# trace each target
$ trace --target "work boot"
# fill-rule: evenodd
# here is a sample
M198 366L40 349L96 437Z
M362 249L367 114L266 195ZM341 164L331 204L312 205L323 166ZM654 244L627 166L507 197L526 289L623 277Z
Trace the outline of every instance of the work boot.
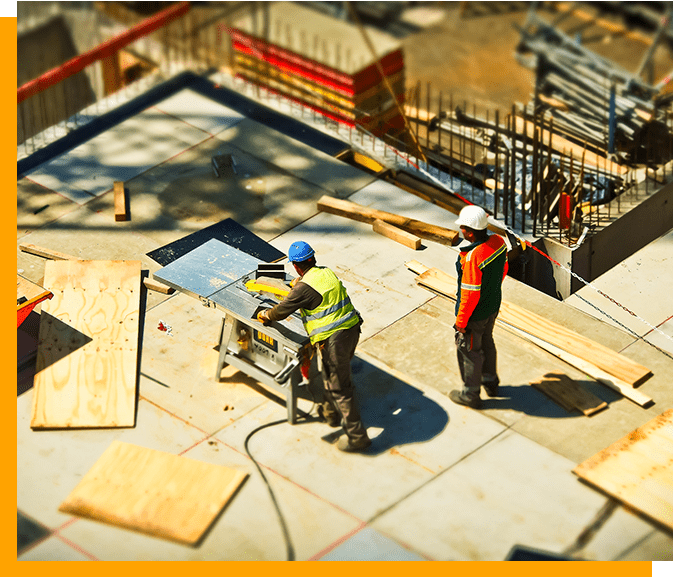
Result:
M371 439L365 437L358 441L351 441L348 437L344 437L338 440L337 449L344 452L358 452L366 450L372 443Z
M495 381L486 382L482 383L482 385L486 393L490 397L499 397L499 380L496 379Z
M341 417L328 403L324 403L318 406L318 415L320 419L325 422L331 427L339 427L341 424Z
M452 390L449 394L449 398L455 403L473 408L474 409L480 409L482 405L482 401L478 395L474 396L469 396L463 392L458 390Z

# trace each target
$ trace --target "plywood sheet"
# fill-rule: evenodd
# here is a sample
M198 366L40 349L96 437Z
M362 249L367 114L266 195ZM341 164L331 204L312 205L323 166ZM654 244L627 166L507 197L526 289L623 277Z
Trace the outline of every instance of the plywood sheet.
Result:
M114 441L60 506L59 511L108 523L154 536L192 545L197 543L246 478L248 473L118 441Z
M44 286L54 293L52 300L43 303L39 335L31 428L42 428L97 427L128 427L134 425L135 417L141 261L62 261L46 261Z
M631 507L643 513L673 531L673 409L669 409L660 415L582 463L573 470L575 474Z

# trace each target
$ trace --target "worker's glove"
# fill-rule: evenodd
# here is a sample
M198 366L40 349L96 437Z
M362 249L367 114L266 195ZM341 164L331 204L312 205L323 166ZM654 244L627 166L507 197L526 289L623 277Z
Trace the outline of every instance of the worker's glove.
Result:
M266 326L270 324L271 322L267 315L267 311L265 310L261 310L257 315L257 320L261 322L262 324Z
M300 279L298 277L293 279L292 279L289 284L289 285L292 289Z

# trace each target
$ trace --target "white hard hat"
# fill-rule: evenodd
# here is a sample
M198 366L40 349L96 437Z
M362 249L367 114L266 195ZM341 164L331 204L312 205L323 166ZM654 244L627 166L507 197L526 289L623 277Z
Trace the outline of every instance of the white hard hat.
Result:
M465 226L475 230L483 230L487 228L488 224L488 215L484 209L475 205L468 205L461 209L459 216L455 223L459 226Z

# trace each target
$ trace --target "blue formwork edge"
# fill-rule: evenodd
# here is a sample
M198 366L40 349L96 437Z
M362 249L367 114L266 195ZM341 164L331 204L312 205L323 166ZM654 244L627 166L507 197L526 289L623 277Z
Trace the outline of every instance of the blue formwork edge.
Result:
M328 135L310 126L258 103L226 87L216 86L211 80L187 71L181 73L82 126L77 128L63 137L17 162L17 179L44 163L70 150L104 132L113 126L158 103L185 88L189 88L214 101L222 104L257 122L289 136L333 157L345 148L344 142Z

